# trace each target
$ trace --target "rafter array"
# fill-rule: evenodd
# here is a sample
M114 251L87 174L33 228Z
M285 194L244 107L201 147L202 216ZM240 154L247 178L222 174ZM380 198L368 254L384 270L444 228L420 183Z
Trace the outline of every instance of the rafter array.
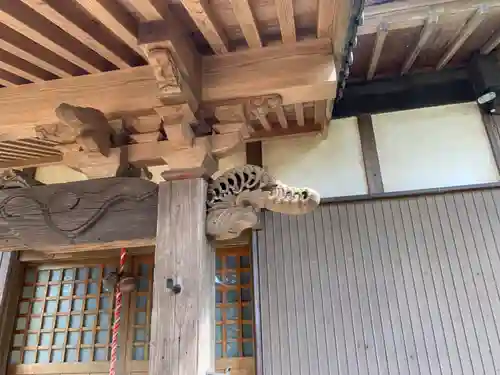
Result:
M246 0L230 0L230 10L206 0L183 0L175 3L163 0L11 0L0 5L0 86L13 86L54 79L91 74L139 66L147 63L143 50L139 44L139 30L143 23L164 21L171 17L178 20L186 35L192 35L195 46L201 55L222 55L235 50L261 48L279 39L284 43L294 43L299 38L335 38L332 29L335 15L348 19L348 12L335 12L335 1L323 0L312 7L308 0L279 0L273 4L266 2L253 2ZM298 24L295 19L307 20Z

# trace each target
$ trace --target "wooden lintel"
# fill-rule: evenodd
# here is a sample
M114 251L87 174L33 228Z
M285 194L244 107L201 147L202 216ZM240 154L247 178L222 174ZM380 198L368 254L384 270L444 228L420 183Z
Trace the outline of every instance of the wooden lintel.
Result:
M218 106L239 99L243 100L248 97L275 94L280 94L285 105L331 98L336 89L336 72L332 57L332 47L329 38L318 40L307 40L280 46L272 46L254 50L230 53L220 56L208 56L202 58L202 85L201 100L204 105ZM140 113L150 113L153 108L164 105L158 95L158 87L152 67L144 66L115 71L25 85L13 88L3 88L0 92L0 134L21 132L26 133L26 129L33 129L38 125L56 124L58 120L54 110L60 103L65 102L75 106L92 107L104 113L109 120Z
M157 196L157 187L155 183L135 178L108 178L34 187L4 190L0 191L0 203L10 214L0 214L0 251L31 249L41 251L83 251L105 249L122 246L126 247L152 245L155 235Z

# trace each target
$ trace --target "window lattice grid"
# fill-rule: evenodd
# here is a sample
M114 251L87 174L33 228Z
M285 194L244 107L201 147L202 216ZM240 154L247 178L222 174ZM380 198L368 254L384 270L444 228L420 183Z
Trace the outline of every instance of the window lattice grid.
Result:
M232 249L217 252L216 257L216 330L215 334L216 344L215 350L217 358L252 357L254 349L253 309L252 282L252 277L250 257L248 249Z
M30 267L26 269L21 297L19 301L10 356L10 364L35 364L109 361L110 355L111 329L113 322L113 294L104 290L102 280L110 272L116 270L114 266L97 265L86 267L54 267L50 268Z
M129 349L132 360L139 361L145 361L149 360L149 345L151 321L153 280L153 272L154 256L142 256L134 258L133 267L133 274L136 279L136 290L131 293L130 305L129 332Z

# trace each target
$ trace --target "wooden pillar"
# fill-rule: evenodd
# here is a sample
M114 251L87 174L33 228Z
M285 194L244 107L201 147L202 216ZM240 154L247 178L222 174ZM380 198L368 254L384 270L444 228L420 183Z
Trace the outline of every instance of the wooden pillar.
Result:
M149 375L203 375L214 370L215 358L214 352L215 312L215 253L207 240L205 230L207 182L202 178L194 178L185 180L167 181L159 183L159 195L153 295L153 305L151 321L151 352L149 370ZM180 291L172 291L172 285L180 285Z

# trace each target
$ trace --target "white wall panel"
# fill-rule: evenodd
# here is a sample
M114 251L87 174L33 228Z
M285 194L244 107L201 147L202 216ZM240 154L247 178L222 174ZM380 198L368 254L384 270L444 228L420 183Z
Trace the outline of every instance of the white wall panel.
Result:
M83 180L88 179L85 175L68 167L64 165L51 165L47 166L38 167L36 170L35 178L39 181L45 184L51 184L64 183Z
M331 121L327 139L323 140L317 137L304 137L263 142L263 164L269 171L286 184L300 187L305 186L317 190L323 198L363 194L367 194L367 189L357 122L354 118Z
M381 169L384 191L400 191L493 182L499 178L489 143L479 111L475 103L460 104L373 115L374 130Z

